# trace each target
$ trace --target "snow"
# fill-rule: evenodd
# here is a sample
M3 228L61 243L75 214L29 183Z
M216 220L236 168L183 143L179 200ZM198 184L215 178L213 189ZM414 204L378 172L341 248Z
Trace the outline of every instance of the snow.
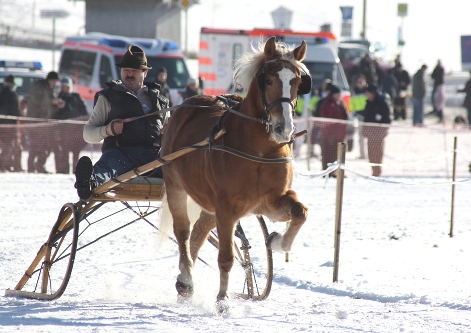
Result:
M139 221L78 252L69 284L62 297L52 302L0 297L0 332L120 332L124 331L159 332L463 332L471 332L471 268L469 264L471 228L469 223L471 187L469 181L456 184L453 238L448 236L450 230L451 186L447 181L437 185L437 178L388 178L398 184L374 181L349 172L344 182L339 275L338 282L333 283L336 180L317 177L310 179L300 162L293 186L309 209L309 217L296 240L287 263L283 253L274 253L274 279L271 293L265 301L247 301L231 298L229 314L217 315L214 304L218 287L218 272L200 262L194 267L195 293L190 302L178 302L174 285L178 271L178 253L176 245L170 241L159 245L157 232L145 222ZM0 285L5 289L13 289L47 237L63 204L77 201L73 175L0 173L0 213L2 217ZM263 237L254 217L249 217L242 221L243 229ZM211 246L207 243L201 257L217 268L215 257L210 257ZM110 223L131 221L136 216L119 213ZM267 222L269 232L285 230L285 224ZM104 229L97 225L95 230L90 229L90 240L101 235ZM255 262L264 259L263 253L254 249L251 253ZM150 215L149 221L158 225L159 215ZM110 211L120 203L109 203Z

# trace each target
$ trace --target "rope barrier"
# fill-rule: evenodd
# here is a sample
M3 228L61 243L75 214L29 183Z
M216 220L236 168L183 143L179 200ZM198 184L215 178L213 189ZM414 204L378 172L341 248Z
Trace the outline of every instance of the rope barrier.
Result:
M438 182L424 183L415 183L399 181L368 175L364 175L357 172L352 169L346 167L345 164L340 164L337 160L333 163L329 163L328 168L317 173L313 173L305 170L296 170L296 174L311 179L325 176L336 170L340 168L361 178L378 182L395 184L413 186L426 185L424 186L437 185L450 185L471 182L471 178L467 178L457 181ZM374 164L377 165L382 165L380 164Z

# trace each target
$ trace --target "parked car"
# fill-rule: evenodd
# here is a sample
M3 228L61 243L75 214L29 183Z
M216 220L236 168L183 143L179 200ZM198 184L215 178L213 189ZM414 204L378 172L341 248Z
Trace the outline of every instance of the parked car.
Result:
M20 108L24 114L26 113L27 103L27 99L32 83L37 80L45 78L48 74L42 70L43 67L40 61L31 61L27 62L6 60L0 60L0 89L3 89L3 82L6 76L13 75L15 78L16 91L19 96Z

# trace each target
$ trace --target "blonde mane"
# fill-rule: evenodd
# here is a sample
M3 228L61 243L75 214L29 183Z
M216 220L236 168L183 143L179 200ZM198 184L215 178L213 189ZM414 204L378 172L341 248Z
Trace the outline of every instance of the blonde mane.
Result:
M233 83L234 89L238 84L243 88L245 93L249 88L251 83L257 73L261 68L265 61L265 57L264 50L266 41L260 40L255 47L252 43L251 46L251 51L248 51L236 60L234 68ZM277 60L286 60L292 63L297 68L303 71L309 75L309 71L305 65L294 58L293 50L295 49L295 45L289 45L283 42L276 42L276 47L278 56Z

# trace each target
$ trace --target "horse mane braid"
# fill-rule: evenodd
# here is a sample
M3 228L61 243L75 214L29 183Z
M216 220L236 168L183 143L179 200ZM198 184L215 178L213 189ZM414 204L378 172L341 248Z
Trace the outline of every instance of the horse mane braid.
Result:
M233 87L236 87L239 83L243 88L246 93L255 76L262 67L265 61L265 57L264 50L266 41L260 39L257 43L257 45L251 44L251 50L245 53L237 59L234 66ZM294 66L308 74L309 74L309 71L304 64L298 61L294 57L293 50L295 49L295 45L289 45L283 42L276 42L276 53L273 59L290 61Z

